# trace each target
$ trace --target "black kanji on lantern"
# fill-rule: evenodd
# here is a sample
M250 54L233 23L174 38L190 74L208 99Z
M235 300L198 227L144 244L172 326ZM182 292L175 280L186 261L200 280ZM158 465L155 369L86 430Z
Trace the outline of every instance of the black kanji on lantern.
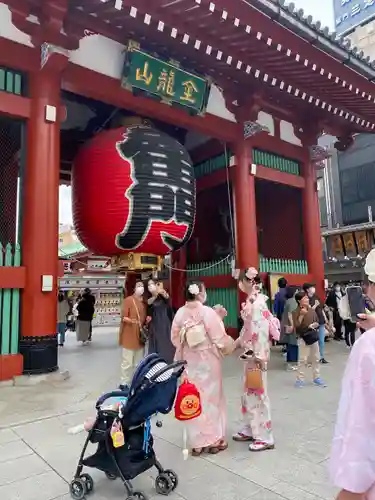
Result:
M182 238L176 238L172 235L164 234L163 239L171 251L177 249L189 239L193 230L195 214L195 200L196 192L193 166L188 153L176 140L164 133L149 127L141 126L128 128L125 140L117 145L118 152L125 160L132 161L132 177L133 183L126 194L130 201L129 215L127 223L123 231L117 235L117 246L125 250L136 249L145 239L153 221L172 222L186 225L188 229ZM169 232L166 226L165 234Z

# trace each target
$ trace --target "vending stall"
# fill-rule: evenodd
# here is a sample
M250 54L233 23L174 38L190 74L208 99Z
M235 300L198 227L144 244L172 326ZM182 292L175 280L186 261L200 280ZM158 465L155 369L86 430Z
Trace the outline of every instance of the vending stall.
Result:
M126 280L126 276L119 276L75 275L64 275L59 281L59 286L61 290L69 292L74 301L85 288L89 288L96 298L95 311L95 315L93 321L93 326L117 326L120 324L121 310L121 304Z

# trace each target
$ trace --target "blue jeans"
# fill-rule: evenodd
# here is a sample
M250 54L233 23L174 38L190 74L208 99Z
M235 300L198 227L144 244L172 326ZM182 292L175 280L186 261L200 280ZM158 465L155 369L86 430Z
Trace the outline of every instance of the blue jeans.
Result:
M286 358L287 363L297 363L299 358L299 349L298 345L287 344L287 360Z
M57 332L59 336L59 344L64 344L65 342L65 341L66 323L57 323Z
M325 325L323 324L321 325L319 325L319 346L320 358L322 359L324 358L325 344Z

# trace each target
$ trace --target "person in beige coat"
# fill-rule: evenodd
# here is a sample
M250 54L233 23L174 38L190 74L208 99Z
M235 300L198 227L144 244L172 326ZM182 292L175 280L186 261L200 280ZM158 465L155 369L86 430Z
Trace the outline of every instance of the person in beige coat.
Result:
M144 358L144 346L140 339L141 328L144 326L146 318L146 306L143 300L144 286L142 282L136 282L134 289L134 293L124 299L122 309L122 318L119 335L119 343L122 348L121 379L121 385L130 385L133 376L137 365Z

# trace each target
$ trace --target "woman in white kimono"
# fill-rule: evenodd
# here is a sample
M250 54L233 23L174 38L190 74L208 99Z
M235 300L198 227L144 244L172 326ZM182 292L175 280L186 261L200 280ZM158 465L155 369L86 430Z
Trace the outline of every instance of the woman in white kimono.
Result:
M272 429L270 407L267 384L267 369L270 356L270 347L272 340L278 341L280 337L280 321L272 315L267 306L268 297L261 293L261 280L256 269L250 268L240 273L239 281L239 289L248 295L246 301L242 306L241 314L244 324L237 343L243 347L245 351L241 358L245 364L243 384L244 390L242 397L243 428L232 437L236 441L248 441L250 451L257 452L274 448L274 439ZM252 386L250 373L258 376L258 383Z

